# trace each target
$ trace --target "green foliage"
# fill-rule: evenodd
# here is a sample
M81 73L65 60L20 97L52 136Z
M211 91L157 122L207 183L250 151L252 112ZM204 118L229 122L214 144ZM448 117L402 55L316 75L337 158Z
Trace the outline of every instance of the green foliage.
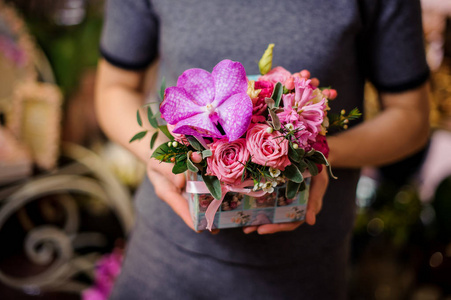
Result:
M202 158L204 159L213 155L212 151L208 149L203 151L202 152Z
M147 130L139 132L133 136L129 142L130 143L136 140L142 140L140 139L144 138L148 131Z
M299 183L303 182L304 179L302 174L296 166L297 165L292 164L288 166L287 166L283 172L283 175L291 181L296 182L294 183Z
M150 148L153 149L155 142L158 137L158 135L159 131L157 131L152 135L150 143Z
M215 176L209 176L204 173L202 173L202 176L203 180L205 183L211 194L215 199L220 200L222 196L222 192L220 183L219 179Z
M188 141L193 148L198 151L203 151L205 149L202 145L194 136L186 135L186 137Z
M283 93L283 87L282 83L278 82L277 82L274 87L273 92L271 97L274 101L275 103L275 107L279 107L280 103Z
M165 93L166 87L166 82L165 77L163 77L161 86L160 87L159 95L161 100L162 100L163 102Z
M191 171L192 172L197 173L199 170L196 166L191 160L190 158L192 151L188 151L187 156L186 162L187 164L187 169Z
M142 127L142 119L141 118L139 108L137 111L137 121L140 127Z
M150 106L147 106L147 117L149 122L152 127L157 129L158 127L158 123L155 117L154 116L154 115Z
M286 196L289 200L290 199L294 198L299 190L301 183L297 183L290 180L290 181L287 182L286 192Z
M172 141L174 140L174 138L169 131L167 127L167 125L162 125L158 126L158 129L162 132Z

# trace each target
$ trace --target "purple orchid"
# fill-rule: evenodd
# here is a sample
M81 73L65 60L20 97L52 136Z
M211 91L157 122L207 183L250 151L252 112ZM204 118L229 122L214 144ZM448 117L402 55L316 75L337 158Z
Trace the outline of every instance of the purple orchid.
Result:
M206 137L224 138L217 126L219 122L230 142L236 140L245 133L251 121L253 105L251 100L247 93L248 84L244 67L241 63L228 60L223 60L216 65L211 73L201 69L188 69L178 78L177 86L167 88L165 92L165 98L160 107L162 117L170 124L175 126L173 133Z

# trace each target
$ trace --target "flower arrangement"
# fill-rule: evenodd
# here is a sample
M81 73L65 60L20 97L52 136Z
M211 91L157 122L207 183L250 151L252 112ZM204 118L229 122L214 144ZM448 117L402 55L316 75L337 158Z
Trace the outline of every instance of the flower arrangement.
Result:
M151 109L147 107L148 120L152 126L158 129L151 138L152 149L160 130L167 135L171 142L161 145L153 151L152 157L162 162L175 163L172 172L176 174L188 171L199 174L202 179L202 186L188 183L186 192L197 193L209 192L215 199L208 206L206 214L210 230L214 214L218 209L227 192L243 193L255 197L260 197L268 193L273 193L276 186L285 184L286 199L292 199L306 187L304 178L317 175L324 165L330 169L327 159L329 151L325 135L329 126L329 119L327 115L330 100L335 98L337 94L335 90L318 88L318 79L311 79L308 70L293 74L281 67L272 68L272 50L275 45L271 44L265 52L259 64L262 76L247 76L243 64L229 60L223 60L214 67L211 73L201 69L188 69L178 79L176 86L165 88L164 80L159 94L163 100L160 106L161 117L167 122L167 126L159 125ZM338 117L334 118L334 124L347 126L348 121L357 118L360 114L356 109L346 116L344 112ZM134 136L131 141L142 138L148 131L142 131ZM138 124L143 125L138 110Z

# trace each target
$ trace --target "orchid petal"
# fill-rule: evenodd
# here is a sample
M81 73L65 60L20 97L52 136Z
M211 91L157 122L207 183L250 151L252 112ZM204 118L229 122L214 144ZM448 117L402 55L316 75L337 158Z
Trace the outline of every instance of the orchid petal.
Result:
M201 106L205 106L213 101L215 93L215 87L214 80L212 74L202 69L195 69L197 68L187 70L179 77L177 82L177 86L185 89L187 93L191 95L190 99L194 102Z
M206 113L200 113L202 114L197 114L188 118L184 119L177 123L173 131L175 133L189 135L199 135L206 137L212 137L221 138L223 137L219 131L216 127L211 121L209 115Z
M230 141L236 140L242 136L246 131L249 127L252 115L253 106L252 101L246 93L240 93L232 96L222 103L216 110L219 116L219 121L225 132Z
M216 107L220 106L222 103L232 95L239 93L246 93L248 85L245 70L243 66L240 62L234 62L230 60L223 60L216 65L213 69L212 74L215 84L215 98L212 104Z
M203 112L200 106L195 103L191 100L190 94L183 88L177 87L168 87L165 92L165 98L160 107L160 111L164 119L170 124L175 124L182 120Z

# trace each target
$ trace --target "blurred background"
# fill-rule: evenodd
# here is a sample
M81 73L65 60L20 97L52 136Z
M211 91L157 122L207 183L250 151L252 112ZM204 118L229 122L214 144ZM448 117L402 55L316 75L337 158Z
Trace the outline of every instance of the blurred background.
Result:
M105 138L97 125L94 113L93 94L104 0L0 0L0 295L0 299L105 299L119 271L127 236L133 224L132 195L144 173L144 167L125 151ZM451 299L451 34L451 0L423 0L423 18L427 59L432 71L431 84L431 138L426 148L401 162L380 168L364 168L356 194L357 212L349 273L351 299ZM366 118L370 118L379 112L377 94L369 83L366 90Z

